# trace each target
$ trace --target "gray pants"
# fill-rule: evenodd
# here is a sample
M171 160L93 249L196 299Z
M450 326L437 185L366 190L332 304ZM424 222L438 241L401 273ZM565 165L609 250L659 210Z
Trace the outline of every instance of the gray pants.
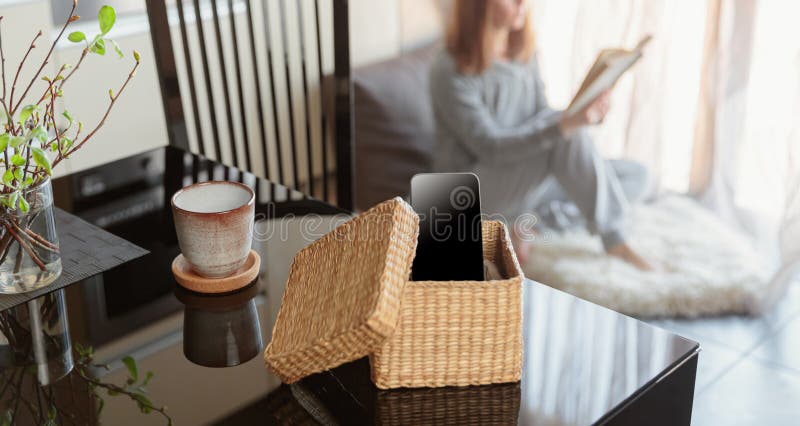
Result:
M548 215L555 205L561 205L563 211L568 212L570 208L579 211L585 225L592 232L600 235L606 249L624 241L623 227L628 204L645 198L650 185L647 170L638 163L622 160L605 160L597 151L590 137L582 130L570 138L543 150L541 156L526 164L518 164L501 168L480 166L474 170L481 180L482 210L488 213L502 213L509 221L523 214L534 213L549 226L554 226Z

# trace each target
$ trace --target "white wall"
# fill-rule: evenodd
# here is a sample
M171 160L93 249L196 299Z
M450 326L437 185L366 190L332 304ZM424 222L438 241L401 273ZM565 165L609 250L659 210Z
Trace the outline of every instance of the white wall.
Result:
M125 57L121 59L112 51L103 56L89 54L80 69L64 87L66 103L61 107L68 109L75 119L84 121L86 131L93 129L105 112L109 104L108 89L113 89L116 94L134 64L132 50L136 49L141 53L142 61L137 73L115 104L106 123L84 147L64 163L70 171L78 171L166 144L167 134L157 74L149 32L133 31L115 38L125 52ZM83 45L66 42L59 45L56 57L59 63L75 63L80 56ZM96 33L95 22L87 22L87 33Z

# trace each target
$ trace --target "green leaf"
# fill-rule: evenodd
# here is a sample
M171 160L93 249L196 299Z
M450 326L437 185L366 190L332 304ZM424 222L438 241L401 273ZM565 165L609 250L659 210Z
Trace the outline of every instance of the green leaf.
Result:
M147 414L151 412L153 405L147 396L141 393L132 393L130 396L136 401L142 413Z
M43 168L47 172L48 176L52 174L52 168L51 163L45 152L40 148L35 147L31 147L31 153L33 158L36 165Z
M17 191L15 191L8 195L8 197L3 201L5 202L7 207L11 209L15 209L17 205L19 196L21 194Z
M68 40L72 42L77 43L86 40L86 36L84 32L77 31L70 33L68 36Z
M70 122L68 123L72 124L74 120L71 114L66 110L63 110L65 111L61 114Z
M25 164L26 163L26 159L20 155L18 154L14 154L11 158L11 163L15 166L21 166Z
M67 137L62 137L61 140L62 150L65 152L72 146L74 141L71 139Z
M140 62L140 53L138 51L134 50L133 53L134 58L137 63Z
M15 192L11 194L5 194L1 196L0 197L0 204L8 208L13 208L10 202L13 194L17 193Z
M17 148L25 142L25 138L21 136L16 136L9 139L9 146L13 148Z
M138 380L138 371L136 363L134 359L129 356L123 357L122 361L128 370L130 375L134 382Z
M28 212L30 208L29 203L25 199L24 197L20 197L18 198L19 202L19 207L22 212L26 213Z
M29 187L34 181L33 177L29 176L27 177L26 177L24 181L21 185L23 189Z
M105 42L101 37L100 39L98 39L91 45L90 50L92 52L100 55L104 55L106 51Z
M36 105L27 105L21 109L19 116L19 121L17 122L21 125L23 125L29 119L34 112L38 110L38 106Z
M152 371L148 371L146 374L145 378L142 383L142 387L147 386L152 378L154 377L154 373Z
M48 136L47 131L41 126L37 126L39 127L34 128L31 133L31 139L35 139L41 141L39 142L43 144L47 142Z
M112 28L115 22L116 18L116 13L113 7L107 5L103 5L98 12L98 19L101 32L104 35L108 33Z
M0 425L5 426L11 426L14 419L14 415L13 411L10 409L5 412L5 413L0 420Z
M2 181L4 185L9 186L10 186L13 181L14 177L13 172L11 169L7 169L4 173L2 177Z
M8 134L4 134L0 135L0 151L4 151L7 149L9 142L11 138Z
M107 42L110 43L120 58L124 58L124 53L116 41L110 39L106 39Z
M13 174L15 178L19 181L21 181L23 177L24 173L24 172L23 168L19 167L21 168L14 168L13 170Z
M58 143L54 141L49 145L49 149L53 152L56 152L58 149Z

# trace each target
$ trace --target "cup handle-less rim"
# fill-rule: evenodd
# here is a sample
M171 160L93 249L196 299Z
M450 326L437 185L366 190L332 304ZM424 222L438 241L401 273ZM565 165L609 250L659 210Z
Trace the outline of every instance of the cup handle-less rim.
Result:
M205 182L195 183L178 190L171 198L171 207L177 212L188 215L197 216L210 217L227 214L253 206L255 202L255 193L250 187L242 183L226 181L209 181ZM183 209L177 206L176 199L183 193L196 188L204 186L210 186L213 185L228 185L237 186L246 190L250 194L248 201L240 206L230 209L217 212L196 212Z

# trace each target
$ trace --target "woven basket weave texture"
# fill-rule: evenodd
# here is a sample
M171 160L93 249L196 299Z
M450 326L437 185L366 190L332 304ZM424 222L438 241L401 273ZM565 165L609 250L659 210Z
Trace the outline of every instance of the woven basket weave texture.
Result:
M384 202L338 227L298 253L293 260L288 281L270 343L265 354L266 365L286 383L293 383L301 378L363 357L382 344L394 330L398 318L400 299L415 251L419 217L400 198Z
M337 228L296 255L270 343L265 353L266 366L288 384L304 377L369 355L373 382L380 388L466 386L519 381L522 367L521 293L522 273L512 249L505 226L499 221L483 221L483 257L494 262L504 279L487 281L408 281L417 241L418 217L404 201L397 198L380 204Z
M408 281L405 286L399 320L395 333L370 357L373 381L380 388L460 386L513 382L520 380L522 361L521 297L522 273L511 248L504 224L497 221L483 221L484 258L493 261L506 279L486 281Z

